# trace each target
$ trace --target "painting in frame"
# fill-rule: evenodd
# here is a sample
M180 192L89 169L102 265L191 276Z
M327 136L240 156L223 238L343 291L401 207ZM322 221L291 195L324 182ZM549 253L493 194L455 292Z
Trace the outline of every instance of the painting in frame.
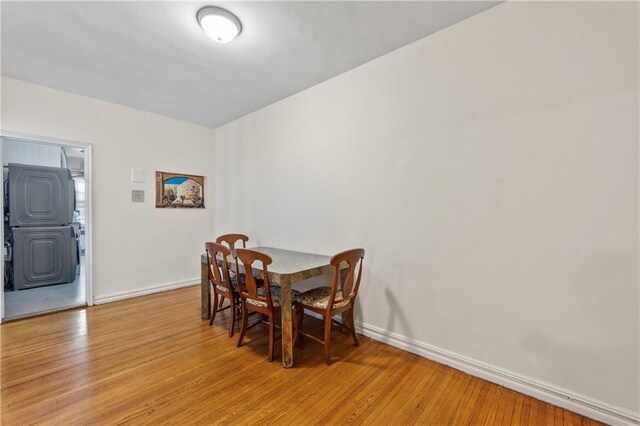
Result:
M205 191L204 180L204 176L193 175L177 173L162 172L156 171L156 208L205 208L205 201L204 197Z

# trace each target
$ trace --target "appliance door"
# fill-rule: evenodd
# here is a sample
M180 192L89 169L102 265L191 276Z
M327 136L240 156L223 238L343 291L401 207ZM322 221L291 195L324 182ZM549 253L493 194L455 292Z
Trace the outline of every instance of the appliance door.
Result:
M69 169L40 166L9 164L9 186L8 190L10 226L59 226L71 223L75 201L74 183Z
M60 227L43 227L13 228L13 281L14 289L18 290L56 284L73 282L76 276L76 268L78 263L77 250L78 241L73 226L62 226Z

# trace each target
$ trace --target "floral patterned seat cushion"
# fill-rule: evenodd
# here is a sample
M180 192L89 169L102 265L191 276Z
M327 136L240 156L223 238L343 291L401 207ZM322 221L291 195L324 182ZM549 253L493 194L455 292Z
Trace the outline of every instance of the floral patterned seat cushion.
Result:
M238 285L237 280L235 276L231 276L231 282L234 293L238 291ZM217 284L216 287L219 290L223 291L228 292L228 288L226 286ZM241 276L241 281L244 285L245 280L245 276Z
M281 307L281 287L272 285L270 287L271 300L274 307ZM249 304L260 307L267 307L267 303L263 301L247 298L246 301ZM258 290L258 296L265 297L265 288L261 286ZM293 293L292 298L295 299L300 293L296 290L292 290Z
M294 295L294 300L298 303L307 306L320 309L326 309L329 302L329 298L331 293L331 287L318 287L305 292ZM339 308L348 305L350 300L343 300L334 304L333 309ZM342 298L342 291L337 290L335 299L338 300Z
M234 292L238 292L238 286L237 279L235 276L231 276L231 281ZM220 285L216 285L216 288L222 291L228 292L228 288L226 286ZM261 279L256 279L256 283L258 287L262 287L264 285L264 281ZM245 275L241 274L240 278L242 283L244 284L245 282Z

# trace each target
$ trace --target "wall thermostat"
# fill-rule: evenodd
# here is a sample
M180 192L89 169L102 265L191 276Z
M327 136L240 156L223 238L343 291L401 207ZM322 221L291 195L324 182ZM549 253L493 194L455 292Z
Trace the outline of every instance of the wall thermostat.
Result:
M131 193L132 202L144 202L144 190L132 190Z

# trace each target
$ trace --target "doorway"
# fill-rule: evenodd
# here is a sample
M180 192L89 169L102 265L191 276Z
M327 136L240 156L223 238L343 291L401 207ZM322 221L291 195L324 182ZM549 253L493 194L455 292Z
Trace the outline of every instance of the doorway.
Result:
M91 242L90 198L91 146L86 144L13 134L3 132L1 138L3 173L2 200L4 225L2 229L2 238L4 245L4 260L2 264L3 290L0 295L2 320L12 320L92 304L90 248Z

